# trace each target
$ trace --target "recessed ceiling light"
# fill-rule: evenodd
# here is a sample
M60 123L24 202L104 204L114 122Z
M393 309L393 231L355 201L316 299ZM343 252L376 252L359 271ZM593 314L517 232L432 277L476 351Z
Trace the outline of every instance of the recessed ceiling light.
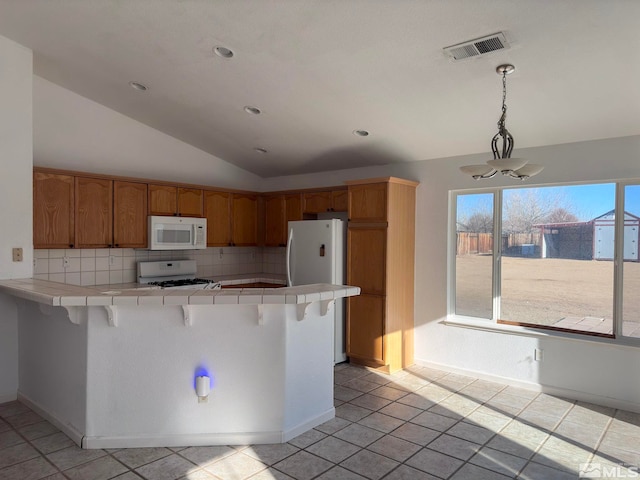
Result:
M257 147L253 150L259 153L264 154L268 153L268 152L265 148Z
M129 82L129 84L132 88L133 88L140 91L144 91L148 90L148 87L141 83L133 81Z
M219 46L213 48L214 53L219 56L225 58L232 58L234 55L233 51L225 47Z
M244 111L250 114L257 115L262 113L260 109L256 107L252 106L245 106L244 109Z
M369 132L365 130L354 130L352 133L357 136L359 136L364 137L369 136Z

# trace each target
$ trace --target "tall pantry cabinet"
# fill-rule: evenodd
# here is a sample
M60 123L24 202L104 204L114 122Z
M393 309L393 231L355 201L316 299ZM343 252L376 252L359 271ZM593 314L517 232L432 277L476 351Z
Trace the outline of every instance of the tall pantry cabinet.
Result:
M361 287L361 295L347 298L347 353L351 362L379 369L391 373L413 364L414 292L415 209L417 182L392 177L346 182L348 186L348 210L349 214L347 260L347 284Z

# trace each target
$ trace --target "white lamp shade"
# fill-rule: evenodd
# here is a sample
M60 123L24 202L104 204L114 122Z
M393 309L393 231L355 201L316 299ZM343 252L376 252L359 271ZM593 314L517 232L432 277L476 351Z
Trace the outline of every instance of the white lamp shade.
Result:
M522 168L527 164L527 160L519 158L501 158L488 161L487 162L490 166L499 171L514 171Z
M494 168L485 164L483 165L472 165L464 166L460 167L460 171L471 176L483 176L490 173L490 172L494 171Z
M517 170L514 172L520 176L529 177L536 175L544 169L543 165L537 164L527 164Z

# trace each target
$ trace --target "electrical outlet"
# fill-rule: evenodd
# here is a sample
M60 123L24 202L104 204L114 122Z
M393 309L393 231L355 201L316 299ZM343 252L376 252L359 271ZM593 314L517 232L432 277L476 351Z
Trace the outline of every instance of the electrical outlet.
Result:
M223 257L223 250L221 247L219 250L219 259L222 259Z
M534 360L537 362L542 362L543 360L543 350L538 348L537 347L534 351Z
M23 260L23 249L19 247L15 248L14 247L12 251L13 255L13 261L16 262L22 262Z
M69 257L65 256L64 258L63 256L63 268L65 269L69 267L70 266L70 262Z
M116 262L116 257L114 255L110 255L112 256L109 256L109 265L114 266Z

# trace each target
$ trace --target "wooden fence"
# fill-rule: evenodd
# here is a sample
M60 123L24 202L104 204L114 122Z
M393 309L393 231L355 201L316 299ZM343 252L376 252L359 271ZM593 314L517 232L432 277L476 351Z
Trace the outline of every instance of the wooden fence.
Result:
M457 232L457 246L456 255L479 254L489 254L493 252L493 234L489 233ZM506 234L502 236L502 244L503 252L507 252L515 247L519 247L523 245L531 244L538 247L541 245L541 233L518 234Z
M457 232L457 248L456 253L457 255L478 254L488 254L493 252L493 234L488 233Z

